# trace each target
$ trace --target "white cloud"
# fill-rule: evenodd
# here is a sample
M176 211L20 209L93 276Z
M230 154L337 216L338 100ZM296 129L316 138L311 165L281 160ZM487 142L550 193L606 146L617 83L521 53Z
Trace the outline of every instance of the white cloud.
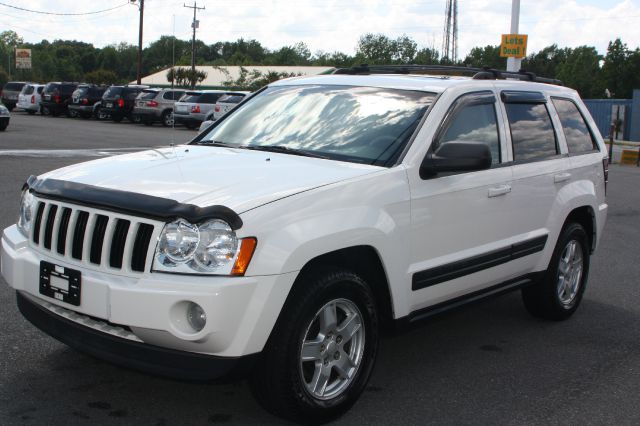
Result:
M358 38L366 32L381 32L393 37L406 33L421 45L440 48L444 19L445 0L235 0L231 2L200 0L206 9L197 13L200 24L198 38L209 44L219 41L235 40L240 37L256 39L271 49L304 41L313 52L320 50L354 53ZM632 49L640 45L640 0L539 0L522 2L520 32L529 34L529 52L533 52L553 43L563 46L593 45L603 54L610 40L621 37ZM99 47L123 41L137 45L138 29L138 9L131 4L101 15L66 17L39 15L0 6L0 28L13 29L30 42L59 39L72 39L86 41ZM499 43L500 34L509 32L511 0L459 0L459 44L462 57L473 47ZM191 34L192 9L184 8L182 0L145 0L144 44L174 32L178 38L189 39ZM124 4L126 0L94 0L88 3L69 0L32 0L28 3L6 0L7 3L38 10L76 13L102 9Z

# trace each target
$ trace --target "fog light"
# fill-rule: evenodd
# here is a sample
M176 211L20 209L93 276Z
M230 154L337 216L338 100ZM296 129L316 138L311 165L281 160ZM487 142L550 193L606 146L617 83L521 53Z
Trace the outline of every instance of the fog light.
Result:
M206 323L206 314L200 305L190 302L187 309L187 318L188 322L193 329L197 332L201 331L204 327Z

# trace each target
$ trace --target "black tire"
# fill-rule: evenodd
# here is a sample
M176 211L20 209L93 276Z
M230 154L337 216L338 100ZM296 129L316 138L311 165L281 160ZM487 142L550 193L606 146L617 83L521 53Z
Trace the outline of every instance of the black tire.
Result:
M173 114L171 110L167 110L162 113L161 120L161 122L164 127L172 127L174 124Z
M565 225L560 234L548 268L537 283L521 290L524 304L529 313L535 317L558 321L567 319L576 311L582 299L587 283L590 261L589 239L584 229L579 223L570 222ZM578 263L575 256L571 258L570 247L571 243L576 243L574 251L576 255L580 254L582 258L580 272L577 277L572 273L579 270L576 266L565 269L567 256L571 264ZM576 286L569 286L572 290L562 285L567 276L576 278L568 281L576 282Z
M51 116L56 117L58 117L60 114L60 112L54 109L53 110L49 110Z
M91 118L92 114L91 113L83 112L81 114L80 112L80 117L84 119L88 119Z
M6 105L6 107L10 112L14 110L13 109L16 107L12 105Z
M50 114L50 110L46 107L42 106L40 106L40 114L44 116Z
M112 115L111 117L113 122L120 123L123 119L124 117L121 115Z
M9 123L8 122L3 124L1 122L0 124L0 131L5 131L8 126Z
M36 111L32 110L26 110L26 112L30 115L35 115Z
M353 405L365 388L374 366L378 347L379 334L376 304L370 288L364 280L350 271L339 269L325 269L297 278L304 281L295 287L290 294L250 380L252 392L260 404L269 412L296 422L305 423L323 423L339 417ZM338 314L334 333L316 334L312 327L322 327L317 315L331 302L349 304L356 307L361 319L360 324L365 328L356 328L351 338L342 338L340 328L348 316ZM364 335L361 346L361 357L357 368L350 379L335 377L331 383L332 374L338 374L334 366L341 362L338 353L345 354L353 349L359 338ZM313 370L331 371L328 376L330 383L322 386L322 393L333 385L337 386L336 395L325 399L317 397L307 388L306 377L314 375L304 367L309 367ZM321 341L324 349L319 349L317 361L301 361L302 343L311 332L315 339L328 336Z
M184 124L187 129L191 130L195 129L197 125L195 123L186 121Z

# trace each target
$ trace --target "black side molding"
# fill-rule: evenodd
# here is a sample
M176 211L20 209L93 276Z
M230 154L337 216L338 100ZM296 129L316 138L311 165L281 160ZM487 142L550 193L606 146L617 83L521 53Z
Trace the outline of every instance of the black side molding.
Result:
M71 203L158 220L169 222L181 217L192 223L196 223L215 218L224 220L235 230L241 228L243 223L239 215L228 207L217 205L205 207L201 207L190 204L185 204L169 199L143 194L54 179L38 179L32 175L25 184L33 193L42 198L71 202Z
M544 250L548 236L546 235L528 240L500 249L451 263L415 273L412 278L412 290L415 291L451 280L500 265L519 258Z

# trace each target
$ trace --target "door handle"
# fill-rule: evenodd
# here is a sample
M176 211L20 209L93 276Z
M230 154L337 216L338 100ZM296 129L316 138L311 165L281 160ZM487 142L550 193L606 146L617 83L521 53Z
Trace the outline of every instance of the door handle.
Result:
M554 175L554 183L558 183L566 181L570 179L571 178L571 174L569 173L562 173Z
M505 185L501 185L496 187L493 187L489 188L488 193L488 197L490 198L508 194L511 190L512 189L510 185L506 184Z

